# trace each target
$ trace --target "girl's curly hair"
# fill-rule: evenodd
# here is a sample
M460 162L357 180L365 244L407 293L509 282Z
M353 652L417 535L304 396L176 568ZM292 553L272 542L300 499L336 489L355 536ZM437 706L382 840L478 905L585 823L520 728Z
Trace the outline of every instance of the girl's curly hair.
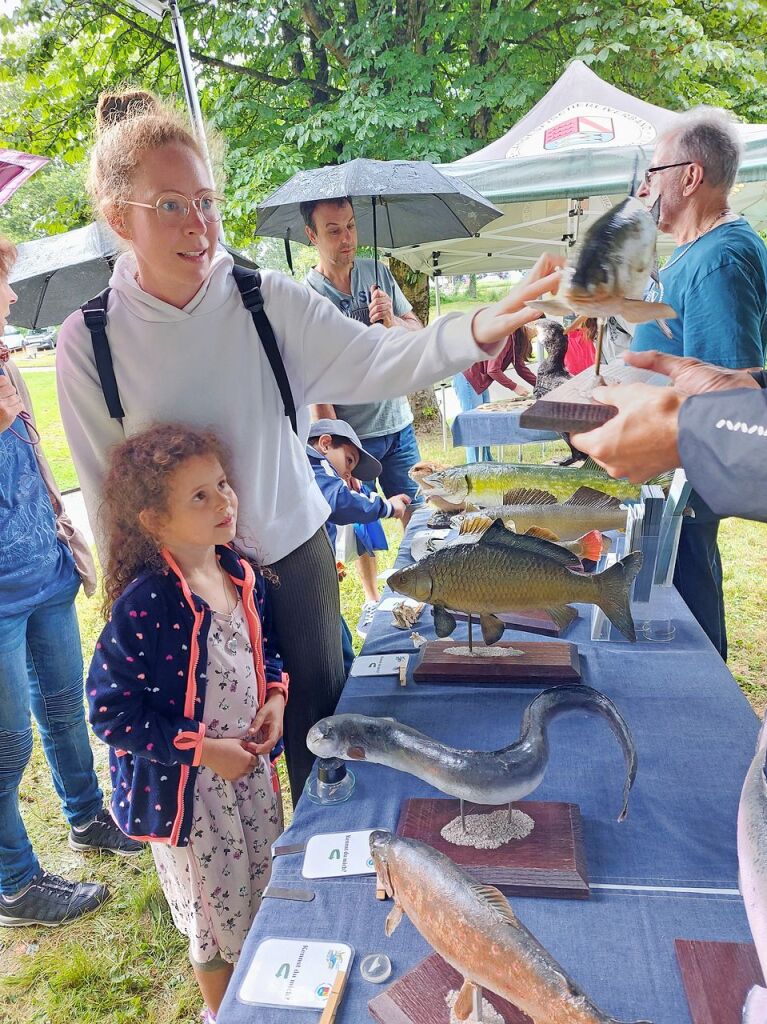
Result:
M196 430L180 424L165 424L154 426L126 440L111 451L108 471L105 479L100 517L107 544L108 556L104 580L104 613L108 616L112 606L131 581L142 571L167 571L167 565L160 553L160 546L141 524L139 513L146 510L167 514L169 489L173 475L185 461L193 457L210 456L217 458L226 472L230 461L229 451L213 432Z

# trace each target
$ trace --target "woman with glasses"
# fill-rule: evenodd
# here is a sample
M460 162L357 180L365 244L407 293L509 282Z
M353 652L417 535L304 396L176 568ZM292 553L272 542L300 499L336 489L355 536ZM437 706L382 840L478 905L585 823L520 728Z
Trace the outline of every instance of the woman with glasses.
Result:
M272 589L273 618L292 692L284 720L287 761L294 801L299 796L313 760L304 743L309 726L333 710L345 681L338 625L340 610L335 560L323 528L329 510L316 484L304 450L311 402L367 402L425 386L482 358L513 330L537 316L522 303L556 285L555 260L543 258L525 283L505 300L471 315L452 314L420 332L366 326L344 316L315 292L278 273L264 272L260 288L298 412L298 436L291 429L274 375L234 280L232 257L217 245L223 200L214 185L203 150L183 119L146 92L102 96L97 111L98 131L92 152L89 185L96 208L128 246L114 266L105 325L124 417L110 419L96 368L91 338L79 310L61 326L56 364L62 416L97 541L100 494L107 452L113 444L156 421L174 421L215 430L233 453L233 475L240 499L238 541L243 550L271 567L280 580Z

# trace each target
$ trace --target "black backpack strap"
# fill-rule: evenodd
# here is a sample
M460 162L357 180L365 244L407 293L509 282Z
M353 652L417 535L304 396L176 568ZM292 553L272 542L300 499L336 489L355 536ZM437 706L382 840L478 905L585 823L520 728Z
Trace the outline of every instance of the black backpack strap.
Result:
M91 335L96 367L110 416L121 421L125 415L120 400L106 329L106 314L110 288L108 287L80 307L82 311L85 324Z
M261 278L259 273L234 265L233 275L245 307L251 314L253 322L277 383L282 398L285 414L289 419L294 433L298 434L297 427L296 409L289 381L271 324L264 310L264 303L260 287Z

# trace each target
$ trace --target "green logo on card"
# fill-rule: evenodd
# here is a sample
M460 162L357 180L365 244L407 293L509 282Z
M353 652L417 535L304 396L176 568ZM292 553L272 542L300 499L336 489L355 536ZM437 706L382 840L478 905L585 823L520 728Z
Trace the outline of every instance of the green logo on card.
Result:
M290 963L283 963L276 973L275 977L287 979L290 973Z
M340 849L334 849L330 851L329 860L341 860L341 853Z

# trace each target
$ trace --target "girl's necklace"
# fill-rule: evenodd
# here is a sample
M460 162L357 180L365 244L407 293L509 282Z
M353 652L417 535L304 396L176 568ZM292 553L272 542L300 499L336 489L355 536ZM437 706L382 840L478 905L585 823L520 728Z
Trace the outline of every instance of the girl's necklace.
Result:
M224 644L224 647L230 654L235 655L238 649L237 639L240 631L233 628L233 619L238 601L235 594L234 602L231 608L229 606L230 597L227 582L227 578L219 563L219 570L221 573L227 609L224 613L228 618L228 625L232 632Z

